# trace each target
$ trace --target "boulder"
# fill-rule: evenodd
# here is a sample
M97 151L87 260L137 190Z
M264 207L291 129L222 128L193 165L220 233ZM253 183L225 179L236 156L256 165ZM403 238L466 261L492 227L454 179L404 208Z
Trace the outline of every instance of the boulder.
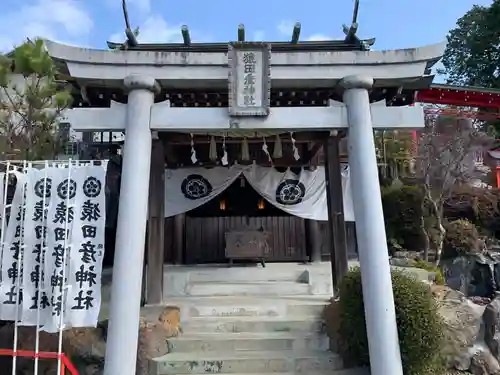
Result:
M69 329L63 332L63 351L70 359L77 369L80 375L103 375L108 321L103 321L95 328L77 328ZM148 375L148 363L151 359L162 356L168 353L168 347L167 338L178 336L181 331L180 324L180 311L178 307L167 306L154 323L141 317L139 324L139 331L137 365L137 375ZM36 327L18 327L18 348L24 350L34 350L36 335ZM40 332L40 351L58 352L58 334L51 334L44 332ZM8 324L0 329L0 348L12 348L14 333L14 324ZM17 362L17 369L16 374L23 375L33 374L33 359L19 358ZM52 375L57 368L55 360L44 360L39 362L39 375ZM12 357L0 357L0 363L1 373L12 373Z
M390 260L390 264L394 266L405 267L413 267L415 263L415 260L420 259L421 259L421 255L419 252L409 251L395 251L392 256Z
M432 285L431 288L432 293L438 304L438 311L444 322L444 340L442 352L448 368L466 369L470 366L472 354L470 349L476 341L480 332L482 319L486 306L482 306L476 305L466 298L464 294L445 286Z
M473 354L471 358L471 364L469 370L472 374L477 375L492 375L499 374L500 370L500 366L496 358L492 355L490 351L486 349L487 350L480 350Z
M167 306L159 316L157 322L153 323L149 322L144 319L140 321L139 339L137 365L136 375L148 375L149 361L154 358L160 357L168 353L168 338L176 337L181 333L180 318L180 308L173 306Z
M182 331L180 320L180 309L176 306L166 306L158 318L158 321L161 325L168 333L170 337L177 337Z
M459 291L468 296L472 296L491 297L495 291L500 289L500 254L493 252L485 252L478 254L465 255L453 259L443 260L441 264L447 285L454 289Z
M500 296L497 296L486 308L484 314L484 340L486 344L490 350L493 356L498 360L500 360Z
M104 367L107 327L107 321L99 323L96 328L75 328L65 331L63 335L63 345L65 354L69 357L81 375L100 375Z

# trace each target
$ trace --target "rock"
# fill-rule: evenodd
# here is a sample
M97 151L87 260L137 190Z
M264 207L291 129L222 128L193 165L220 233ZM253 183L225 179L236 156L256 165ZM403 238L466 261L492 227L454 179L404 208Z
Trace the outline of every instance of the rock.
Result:
M485 332L484 336L485 342L494 357L498 360L500 360L500 297L496 297L486 308L483 316L484 322L484 328Z
M471 365L472 355L462 355L464 356L457 357L453 364L451 365L453 369L455 369L461 371L467 371L469 370Z
M394 258L394 257L390 259L390 263L392 266L403 267L411 267L414 265L414 261L413 259L399 258Z
M160 323L163 327L170 335L170 337L177 337L182 331L180 323L180 309L176 306L166 306L164 310L160 315L158 319Z
M469 370L472 374L477 375L492 375L500 373L500 366L497 359L491 354L489 350L479 350L477 353L473 354L471 360L471 364Z
M393 256L393 258L401 258L406 259L411 258L410 256L410 252L408 251L394 251Z
M102 375L104 369L105 351L107 335L107 321L103 321L95 328L75 328L64 331L63 336L63 352L70 358L80 375ZM148 363L151 359L162 356L168 353L168 346L167 339L174 336L178 336L181 331L180 322L180 311L178 307L167 306L154 323L141 318L139 326L138 354L136 375L148 375ZM25 350L34 350L36 335L36 327L19 327L18 334L18 348ZM44 332L40 332L40 351L58 352L58 334L51 334ZM0 328L0 348L12 349L14 325L10 324ZM18 358L16 374L23 375L33 374L33 359ZM39 361L39 375L52 375L57 373L56 361L52 360ZM0 363L1 373L8 374L12 372L12 358L0 356Z
M420 259L421 259L421 255L419 252L411 251L395 251L392 255L392 256L390 260L391 265L395 266L406 267L410 267L414 266L415 260Z
M168 338L178 336L181 331L180 320L180 309L175 306L166 306L155 323L141 318L139 324L138 350L137 359L136 375L147 375L149 362L151 359L162 356L168 353ZM77 333L73 334L67 345L72 348L72 357L83 359L86 373L80 370L80 375L100 375L104 367L105 341L107 338L107 321L101 323L96 329L88 329L82 336Z
M484 297L473 296L468 299L475 304L480 305L486 306L490 304L492 300L490 298Z
M393 253L393 257L396 258L401 258L415 260L422 259L422 255L421 252L413 251L396 251Z
M454 289L462 292L467 296L472 296L491 297L496 290L500 290L500 254L490 251L477 254L473 254L461 256L453 259L442 261L442 265L443 271L447 285Z
M466 367L470 360L472 355L469 350L476 341L480 331L482 318L485 306L476 305L470 301L461 293L445 286L431 285L431 291L438 304L438 311L444 322L444 341L442 351L445 360L448 367L460 369Z
M95 328L75 328L65 331L63 337L63 345L65 353L71 360L81 375L98 375L100 371L104 368L105 351L106 345L107 321L102 323Z
M166 329L161 322L151 323L141 319L140 326L137 362L136 375L148 375L149 360L168 354L168 345L167 338L172 337L169 333L173 332Z

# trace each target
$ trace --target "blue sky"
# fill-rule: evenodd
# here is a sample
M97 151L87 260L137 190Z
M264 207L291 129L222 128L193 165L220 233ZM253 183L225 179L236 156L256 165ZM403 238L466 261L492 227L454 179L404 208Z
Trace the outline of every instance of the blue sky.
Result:
M247 33L247 39L262 39L268 41L284 41L290 38L294 22L298 21L302 23L301 39L323 39L343 37L341 24L350 22L354 0L316 0L312 1L284 0L259 0L245 1L215 0L210 1L194 0L175 1L163 0L128 0L131 23L141 29L140 41L149 42L175 42L180 40L180 26L185 23L189 26L193 41L208 42L223 42L236 39L238 24L244 23ZM2 11L0 18L0 51L6 51L26 37L40 36L70 44L104 49L106 40L122 41L124 25L121 9L121 0L2 0ZM358 22L360 26L358 35L365 38L377 37L374 50L416 47L443 41L449 29L453 28L457 19L475 4L488 5L491 0L361 0Z

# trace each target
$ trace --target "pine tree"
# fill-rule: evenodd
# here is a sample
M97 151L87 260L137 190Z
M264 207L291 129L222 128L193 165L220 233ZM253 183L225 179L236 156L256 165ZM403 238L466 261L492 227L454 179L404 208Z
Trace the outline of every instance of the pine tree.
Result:
M16 48L10 53L0 57L0 159L34 160L53 159L61 149L66 140L60 138L59 126L63 112L71 103L71 96L69 90L63 82L57 80L58 73L55 64L47 52L42 40L28 41Z

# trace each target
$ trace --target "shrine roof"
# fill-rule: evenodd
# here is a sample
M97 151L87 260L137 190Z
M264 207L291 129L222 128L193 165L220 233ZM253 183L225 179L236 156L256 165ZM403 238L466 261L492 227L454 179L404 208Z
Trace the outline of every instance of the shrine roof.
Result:
M379 51L339 49L336 47L344 44L333 41L323 42L277 42L272 44L270 61L272 88L295 88L334 87L344 76L357 74L374 77L376 87L410 86L420 89L429 87L432 80L431 68L443 55L446 44L442 43L415 48ZM142 45L122 50L102 50L74 47L46 40L45 45L50 56L61 65L61 72L82 84L90 83L105 86L120 86L124 78L132 73L148 75L155 78L163 87L182 88L220 88L227 87L228 75L228 43L203 43L186 46L179 44L161 45L166 49L158 50L140 49L157 45Z
M461 91L478 93L491 94L500 95L500 89L488 88L481 87L475 86L460 86L445 84L433 84L431 88L432 89L446 91L444 90L453 91L457 91L455 92Z
M272 51L279 52L308 51L367 51L371 45L375 42L375 38L363 40L358 43L351 43L344 40L312 41L288 42L257 42L270 45ZM134 46L129 46L123 48L124 44L107 41L107 44L110 49L115 50L141 51L174 52L227 52L229 42L211 43L190 43L188 46L183 43L141 43Z

